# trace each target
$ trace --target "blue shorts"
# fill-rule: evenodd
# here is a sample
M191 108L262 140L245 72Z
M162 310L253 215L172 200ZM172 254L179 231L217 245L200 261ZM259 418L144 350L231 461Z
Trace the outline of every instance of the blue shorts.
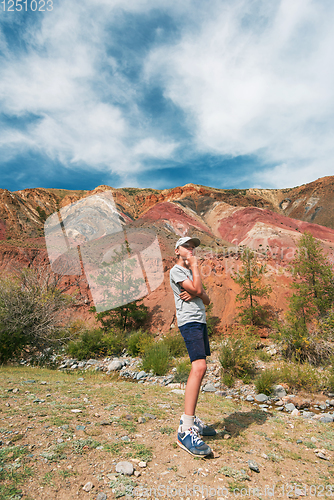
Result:
M211 352L210 351L209 341L207 331L207 326L205 323L193 322L189 322L179 327L181 333L186 345L191 362L200 359L206 359L206 356L210 356Z

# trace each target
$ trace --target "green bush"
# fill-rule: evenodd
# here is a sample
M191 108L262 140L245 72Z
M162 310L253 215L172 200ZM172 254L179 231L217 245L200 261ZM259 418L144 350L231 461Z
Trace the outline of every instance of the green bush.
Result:
M157 375L165 375L168 370L171 358L170 350L167 345L162 342L155 342L154 344L148 345L144 353L143 361L142 365L142 369L148 372L151 370Z
M277 381L279 377L279 373L275 370L269 369L267 369L260 373L260 374L255 381L255 387L258 393L260 393L265 394L269 396L273 391L273 386Z
M164 336L162 341L164 345L166 345L168 348L172 357L181 357L188 353L187 352L186 346L183 338L181 334L177 332L174 333L170 332L168 334Z
M329 373L327 385L327 388L329 392L334 392L334 356L331 356L330 361L331 364L329 368Z
M233 376L231 374L227 373L223 373L222 378L222 380L223 384L230 388L231 387L233 387L235 380Z
M128 352L133 356L137 356L143 354L145 350L148 345L154 342L153 336L148 333L141 330L131 333L127 340L127 344Z
M271 361L271 357L272 358L270 354L264 350L260 350L258 353L258 357L261 361L266 362L267 362Z
M181 382L179 383L187 382L191 368L191 363L189 359L185 360L182 360L177 363L176 368L176 372L173 381L176 382Z
M285 363L278 372L279 380L289 385L290 389L296 389L298 390L303 389L309 392L317 392L326 389L327 383L328 383L326 375L317 371L318 370L307 363L303 364L295 363Z
M332 307L328 312L325 317L321 319L319 325L319 329L321 333L321 337L325 340L334 342L334 307Z
M104 333L101 329L96 329L92 330L85 330L76 341L72 341L68 344L66 352L71 356L79 360L88 359L92 357L97 357L115 354L117 355L121 353L126 346L126 342L125 333L118 331L109 331L108 333Z
M230 337L225 340L221 348L219 356L219 360L222 366L223 372L223 376L227 374L233 377L242 379L246 377L248 378L255 374L255 357L254 340L247 337L240 337L234 338Z
M333 344L324 338L323 339L322 332L318 329L311 329L311 327L306 326L301 318L296 318L288 324L276 325L276 332L274 332L272 336L281 343L282 348L282 352L285 358L296 361L300 363L308 362L314 365L327 364L330 357L333 351Z
M48 266L35 269L25 269L15 275L0 280L0 363L6 362L13 357L24 354L26 349L30 356L42 353L65 344L68 338L67 323L67 309L74 303L74 299L59 288L59 278L52 274Z

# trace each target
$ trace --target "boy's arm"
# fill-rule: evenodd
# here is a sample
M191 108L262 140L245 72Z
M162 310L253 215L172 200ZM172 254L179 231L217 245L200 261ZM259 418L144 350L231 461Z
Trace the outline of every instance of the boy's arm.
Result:
M200 297L205 305L207 305L211 302L208 296L205 292L202 285L196 256L190 255L187 260L191 269L193 277L193 281L187 279L182 282L182 286L186 292L187 292L191 295ZM191 300L190 298L187 300ZM182 299L181 295L180 296Z
M194 292L190 292L189 288L190 289L192 289L192 281L188 279L181 283L181 285L183 289L183 292L181 289L180 298L185 301L187 301L186 302L191 300L197 296L197 297L201 298L203 302L206 306L210 304L210 299L203 289L201 293L199 294L195 294Z

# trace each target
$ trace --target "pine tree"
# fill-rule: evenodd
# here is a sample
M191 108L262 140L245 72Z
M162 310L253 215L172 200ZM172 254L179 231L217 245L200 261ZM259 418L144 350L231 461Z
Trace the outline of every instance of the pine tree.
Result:
M247 325L247 324L260 326L268 324L268 312L263 306L258 303L258 298L268 298L271 292L271 287L263 283L263 277L266 273L266 266L259 263L254 252L248 248L245 248L241 256L242 268L233 279L241 288L241 292L236 297L237 301L242 302L246 302L246 304L240 313L241 323Z
M313 237L310 233L305 232L299 241L297 254L292 264L293 278L293 282L292 287L295 291L290 299L290 312L298 314L303 321L305 325L315 316L321 317L325 315L332 305L334 300L334 276L332 268L324 254L320 242Z
M316 364L322 363L330 357L332 351L332 347L323 336L319 328L318 320L324 317L333 306L334 296L334 278L332 267L325 256L320 243L309 233L305 232L298 242L296 256L292 263L291 269L293 277L291 287L294 291L289 300L289 307L286 317L287 323L279 327L279 336L284 342L284 351L286 356L295 359L300 362L306 361Z
M115 327L123 331L130 327L137 328L143 325L148 315L148 308L138 300L134 300L141 295L142 286L146 286L143 278L134 277L134 269L136 265L135 259L129 258L129 247L126 240L126 245L122 245L120 251L114 250L114 254L110 263L102 263L100 273L96 280L98 284L104 288L104 299L103 306L104 310L96 314L97 319L101 322L103 330L107 332ZM96 312L96 308L92 308L92 311Z

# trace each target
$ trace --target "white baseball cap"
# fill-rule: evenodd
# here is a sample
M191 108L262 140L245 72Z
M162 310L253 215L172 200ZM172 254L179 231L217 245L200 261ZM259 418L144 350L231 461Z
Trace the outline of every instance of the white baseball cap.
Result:
M179 246L183 246L186 243L190 241L194 244L195 247L198 247L200 244L200 240L197 238L185 237L181 237L176 243L175 248L176 250Z

